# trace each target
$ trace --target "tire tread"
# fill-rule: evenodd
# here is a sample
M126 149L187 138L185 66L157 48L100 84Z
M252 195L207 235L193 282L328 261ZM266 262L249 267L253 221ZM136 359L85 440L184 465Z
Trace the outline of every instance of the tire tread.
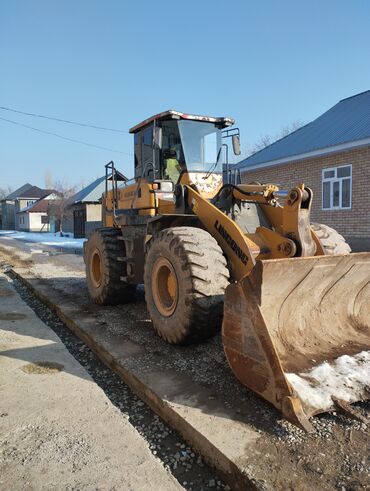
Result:
M334 229L324 224L318 223L311 223L311 227L312 229L320 240L325 252L327 255L344 254L350 254L351 248L343 236Z
M145 293L148 309L153 321L154 328L160 336L170 343L175 344L190 344L202 341L215 334L221 325L223 310L223 297L225 289L229 283L229 273L226 260L221 249L214 238L205 230L194 227L174 227L169 229L165 229L160 232L150 241L147 252L144 275ZM151 280L152 254L160 245L165 247L170 257L174 256L180 261L182 274L180 281L184 282L185 306L180 314L177 322L170 334L161 327L160 322L154 320L159 314L152 315L154 310L156 310L150 290Z
M88 287L91 297L95 303L102 305L114 305L132 300L136 286L122 282L120 278L124 275L124 264L117 260L118 257L124 255L124 242L117 239L121 234L120 229L108 228L103 228L95 231L90 237L86 247L86 274ZM90 280L89 275L89 261L90 257L89 252L92 247L100 246L103 259L104 270L103 273L104 279L102 288L97 289Z

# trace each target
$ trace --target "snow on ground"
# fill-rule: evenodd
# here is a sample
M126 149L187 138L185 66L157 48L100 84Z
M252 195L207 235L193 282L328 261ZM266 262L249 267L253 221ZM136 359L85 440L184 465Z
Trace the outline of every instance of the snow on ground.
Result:
M77 249L82 249L84 243L87 239L77 239L73 238L72 233L70 237L61 237L59 233L50 233L46 232L40 233L28 232L24 232L8 230L0 230L0 237L7 239L15 239L23 241L41 244L47 246L66 248Z
M303 403L304 407L310 410L329 410L333 408L332 396L350 403L367 398L367 393L369 389L370 379L370 351L364 351L352 356L344 355L339 357L332 362L325 362L313 368L307 372L298 374L292 373L287 373L286 377Z

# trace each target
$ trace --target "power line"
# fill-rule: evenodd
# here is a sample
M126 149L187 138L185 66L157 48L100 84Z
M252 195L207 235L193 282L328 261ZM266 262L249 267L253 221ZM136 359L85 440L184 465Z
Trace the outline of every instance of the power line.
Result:
M72 142L99 149L122 154L125 155L132 156L132 154L127 153L107 147L97 145L86 142L79 140L63 136L56 133L51 132L43 130L11 120L4 118L0 117L0 120L5 121L12 124L27 128L42 133L54 136L61 139Z
M125 133L125 134L129 133L128 131L112 128L100 126L68 120L43 115L39 114L26 112L18 110L13 109L8 107L0 106L0 109L3 110L12 112L29 116L46 119L64 123L85 127L87 127L107 131L121 133Z

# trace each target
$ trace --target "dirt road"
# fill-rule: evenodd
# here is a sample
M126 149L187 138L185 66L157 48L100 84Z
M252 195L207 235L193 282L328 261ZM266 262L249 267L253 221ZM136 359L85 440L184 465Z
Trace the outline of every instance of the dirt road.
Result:
M197 347L183 348L168 346L153 333L143 299L143 292L139 288L136 303L114 307L96 308L87 297L84 280L84 270L81 258L69 257L65 255L49 256L39 253L31 255L20 246L10 248L7 242L7 249L2 248L5 261L12 262L22 269L25 275L37 279L37 283L46 291L50 291L62 301L73 303L79 310L81 318L87 315L108 334L136 348L136 353L125 361L127 369L140 370L141 376L149 376L154 370L157 374L172 373L173 389L164 391L167 398L185 401L190 411L190 405L208 418L218 410L219 423L229 422L238 428L247 430L258 436L251 445L245 445L236 462L259 489L293 489L306 490L317 489L332 490L368 489L370 485L369 470L369 433L367 424L350 420L338 414L324 414L313 419L316 434L306 435L282 419L278 413L264 401L238 384L229 369L224 358L219 336ZM369 417L369 403L360 403L355 406L365 419ZM175 459L170 461L171 470L178 463Z

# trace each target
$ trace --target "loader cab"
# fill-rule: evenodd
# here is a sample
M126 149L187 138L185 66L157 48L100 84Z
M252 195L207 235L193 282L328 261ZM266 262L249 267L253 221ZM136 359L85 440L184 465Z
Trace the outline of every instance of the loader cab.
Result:
M184 114L176 111L166 111L146 120L130 129L130 133L134 133L135 169L135 179L144 178L150 181L159 180L168 180L176 184L183 173L213 173L222 174L222 129L233 124L233 120L229 118L217 118Z

